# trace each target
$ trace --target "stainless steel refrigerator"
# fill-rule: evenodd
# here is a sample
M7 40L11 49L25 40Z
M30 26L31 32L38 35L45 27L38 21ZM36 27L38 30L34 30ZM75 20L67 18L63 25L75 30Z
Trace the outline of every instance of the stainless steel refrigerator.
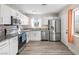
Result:
M49 41L60 41L61 37L61 20L49 20L48 23L49 37Z

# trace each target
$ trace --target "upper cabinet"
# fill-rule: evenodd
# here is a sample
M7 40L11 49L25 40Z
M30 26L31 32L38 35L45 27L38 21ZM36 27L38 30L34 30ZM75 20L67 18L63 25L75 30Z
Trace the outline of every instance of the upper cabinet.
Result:
M11 13L11 15L15 17L22 22L21 23L20 25L29 25L29 17L28 17L25 15L24 15L18 11L14 10L11 10L12 15Z
M21 21L21 25L29 25L29 18L26 16L22 14L19 14L19 18Z
M40 28L41 26L41 19L39 18L32 18L31 21L31 27L36 28Z
M11 10L8 6L4 5L0 5L0 24L11 24L11 16L10 18L11 12L10 13Z
M48 19L42 19L42 25L48 25Z
M6 5L0 5L0 24L11 24L11 16L13 16L20 20L21 20L21 25L29 25L29 18L25 15L24 15L18 11L15 10Z
M17 16L17 11L11 8L11 12L10 10L11 13L11 16Z

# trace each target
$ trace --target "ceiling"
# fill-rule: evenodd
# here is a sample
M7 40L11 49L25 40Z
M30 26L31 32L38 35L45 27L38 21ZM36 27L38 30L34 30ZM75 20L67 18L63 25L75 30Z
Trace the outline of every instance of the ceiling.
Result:
M67 6L67 4L11 4L7 5L25 14L44 14L53 13L57 13L61 11L61 10Z

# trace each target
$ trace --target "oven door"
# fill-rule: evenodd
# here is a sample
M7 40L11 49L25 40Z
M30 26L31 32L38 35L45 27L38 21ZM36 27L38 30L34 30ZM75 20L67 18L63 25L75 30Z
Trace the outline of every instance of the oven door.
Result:
M23 34L19 34L18 45L18 49L22 48L23 45L26 44L26 33L21 33Z

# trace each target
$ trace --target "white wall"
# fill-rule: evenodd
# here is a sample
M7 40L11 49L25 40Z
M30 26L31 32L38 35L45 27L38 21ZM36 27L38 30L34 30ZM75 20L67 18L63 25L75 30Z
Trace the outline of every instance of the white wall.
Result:
M73 43L71 44L68 43L68 35L66 34L66 32L68 28L68 8L71 7L72 9L74 9L79 6L79 5L70 5L61 11L59 14L59 16L61 18L61 42L63 42L74 54L79 54L79 37L73 35ZM74 27L72 27L72 31ZM74 19L71 19L74 20ZM74 25L72 24L72 25ZM73 18L73 17L72 17ZM73 33L73 32L72 33Z
M69 8L65 8L59 15L59 16L61 19L61 42L63 42L67 47L68 45L68 40L67 36L68 36L66 33L66 32L68 29L68 10L67 9Z

